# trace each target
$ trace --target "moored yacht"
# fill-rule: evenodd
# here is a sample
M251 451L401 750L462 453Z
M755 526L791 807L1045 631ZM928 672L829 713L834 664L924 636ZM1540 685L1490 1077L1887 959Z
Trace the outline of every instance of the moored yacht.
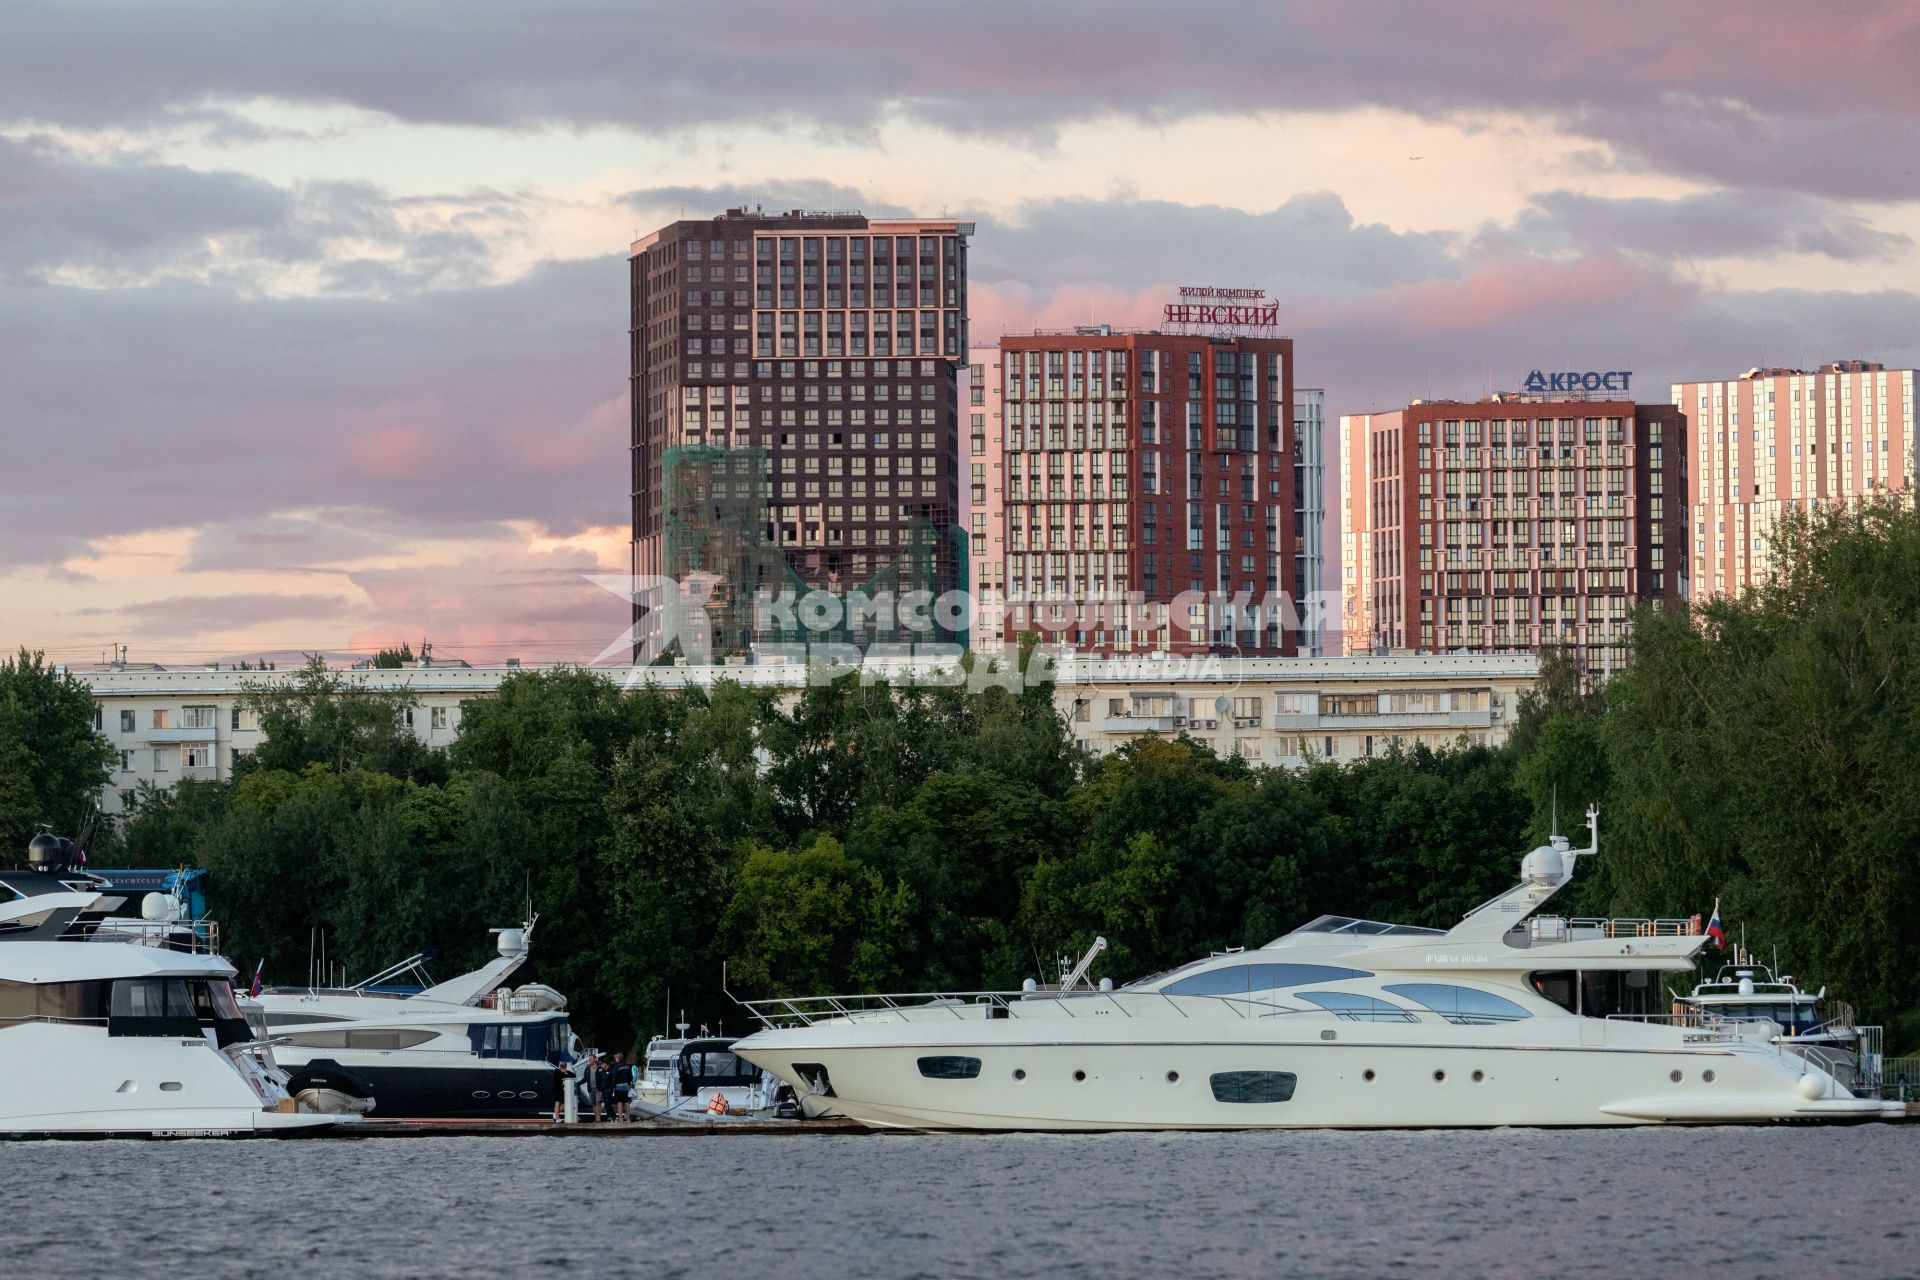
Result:
M72 843L44 833L30 846L28 871L0 872L0 1136L94 1136L230 1137L308 1133L330 1129L342 1118L302 1111L255 1052L259 1043L234 999L234 968L202 944L203 932L178 921L177 905L156 894L139 921L109 916L123 902L102 892L98 881L70 863Z
M564 997L549 987L531 983L510 992L502 985L526 960L535 923L497 931L497 959L477 970L435 985L424 973L425 954L414 956L350 988L268 989L258 995L279 1062L299 1079L303 1069L340 1068L371 1087L380 1118L503 1118L547 1115L560 1097L559 1058L573 1043ZM413 973L428 984L411 992L380 989Z
M1706 1026L1745 1025L1755 1034L1814 1063L1852 1088L1878 1087L1882 1036L1881 1027L1855 1025L1848 1003L1836 1000L1833 1012L1828 1012L1825 989L1811 993L1801 989L1790 974L1776 978L1770 968L1737 948L1734 962L1723 966L1713 980L1696 983L1689 995L1675 999L1675 1013L1683 1020Z
M1683 921L1574 921L1533 913L1572 878L1578 858L1598 849L1598 813L1588 811L1592 842L1580 850L1560 836L1524 857L1520 883L1443 931L1325 915L1258 949L1220 953L1115 989L1082 982L1099 943L1056 990L744 1001L765 1026L733 1050L851 1118L879 1127L1058 1130L1645 1124L1891 1118L1900 1108L1855 1096L1828 1071L1740 1028L1688 1026L1661 1011L1658 975L1688 971L1706 939Z
M733 1038L683 1038L687 1026L681 1023L682 1038L654 1037L646 1046L632 1100L633 1111L649 1119L700 1120L764 1119L774 1115L774 1096L779 1082L732 1051Z

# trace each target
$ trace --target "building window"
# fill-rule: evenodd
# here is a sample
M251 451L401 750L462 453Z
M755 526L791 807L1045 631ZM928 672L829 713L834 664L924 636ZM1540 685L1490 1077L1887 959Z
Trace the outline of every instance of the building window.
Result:
M210 744L187 744L182 747L182 765L185 770L212 768L214 747Z
M443 706L436 706L430 709L430 728L436 730L444 730L448 728L448 708Z
M231 730L236 731L253 731L258 729L258 714L256 710L239 706L234 706L231 712Z
M169 728L169 711L164 709L158 709L151 712L151 729L162 730Z
M216 727L216 707L208 705L187 706L183 710L182 727L189 729L212 729Z
M134 733L136 729L135 721L136 713L131 710L121 710L120 715L120 732L124 734Z

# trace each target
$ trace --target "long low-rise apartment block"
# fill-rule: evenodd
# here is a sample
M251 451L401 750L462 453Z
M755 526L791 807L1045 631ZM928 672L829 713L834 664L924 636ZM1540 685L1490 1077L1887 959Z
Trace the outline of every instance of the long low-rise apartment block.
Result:
M1450 654L1382 657L1061 659L1053 666L1054 700L1078 744L1100 755L1144 737L1190 735L1218 752L1269 765L1300 766L1317 759L1350 760L1386 752L1393 744L1443 746L1461 741L1497 745L1509 734L1520 698L1538 679L1538 659L1526 654ZM103 813L125 813L142 783L168 788L183 778L217 780L231 778L236 758L258 748L263 736L248 695L290 682L298 672L112 667L74 672L95 693L95 725L119 751L116 769L101 798ZM335 673L350 686L412 694L408 726L431 747L451 746L470 703L493 695L520 667L449 667L345 670ZM613 669L609 676L677 688L729 680L795 697L818 672L799 663ZM874 660L859 668L863 676L932 682L948 679L952 668Z

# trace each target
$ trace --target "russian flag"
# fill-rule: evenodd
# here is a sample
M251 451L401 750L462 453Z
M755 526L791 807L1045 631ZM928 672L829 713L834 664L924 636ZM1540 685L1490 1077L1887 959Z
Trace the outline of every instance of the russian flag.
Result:
M1724 949L1726 940L1724 927L1720 918L1719 903L1717 899L1705 930L1706 934L1713 939L1716 949Z
M250 997L257 997L260 993L262 986L262 974L264 966L264 957L256 966L249 993Z

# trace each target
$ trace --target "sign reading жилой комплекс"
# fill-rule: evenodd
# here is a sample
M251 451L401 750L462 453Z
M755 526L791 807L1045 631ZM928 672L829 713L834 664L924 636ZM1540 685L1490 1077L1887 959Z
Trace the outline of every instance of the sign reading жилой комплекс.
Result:
M1582 371L1546 372L1536 369L1529 373L1522 389L1529 393L1572 392L1593 392L1597 391L1626 392L1630 389L1631 371Z
M1257 288L1223 288L1208 286L1180 286L1180 301L1164 304L1164 321L1170 323L1228 326L1273 327L1278 325L1278 304L1265 299L1266 290Z

